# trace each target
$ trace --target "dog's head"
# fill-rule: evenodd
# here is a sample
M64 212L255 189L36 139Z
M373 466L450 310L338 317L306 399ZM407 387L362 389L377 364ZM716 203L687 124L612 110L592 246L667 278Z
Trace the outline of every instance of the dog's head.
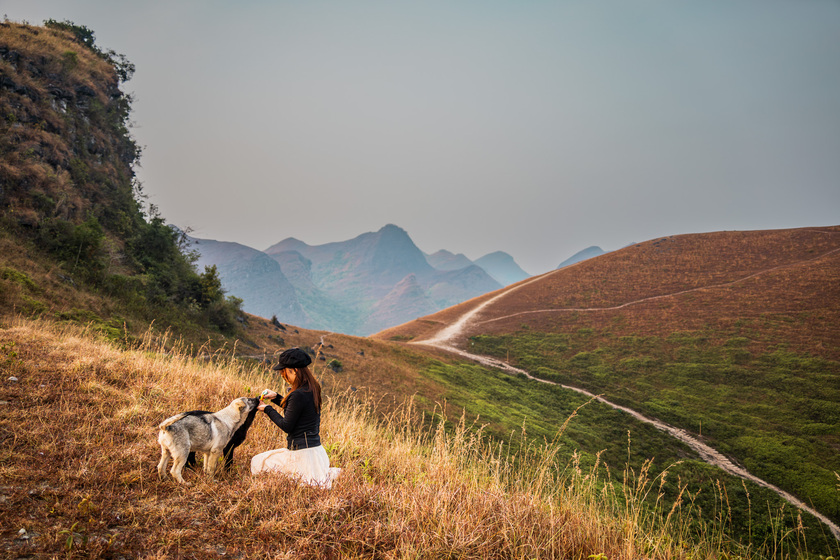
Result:
M251 398L243 397L235 400L230 404L238 409L239 413L239 420L238 425L225 448L223 453L226 458L225 468L229 468L232 463L232 454L234 449L244 442L245 438L258 410L257 406L261 403L258 398Z
M234 405L240 414L240 418L246 417L256 410L260 402L259 398L242 397L234 400L230 405Z

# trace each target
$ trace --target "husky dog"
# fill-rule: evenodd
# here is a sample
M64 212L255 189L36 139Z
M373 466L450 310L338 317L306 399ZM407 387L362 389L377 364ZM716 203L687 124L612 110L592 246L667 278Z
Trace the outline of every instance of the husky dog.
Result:
M258 410L257 408L253 408L248 414L245 420L235 431L228 442L223 451L223 471L227 472L232 468L233 462L233 453L236 448L243 443L246 438L248 430L252 424ZM197 464L195 451L190 451L185 467L194 470Z
M166 419L159 426L158 442L161 446L161 458L157 467L159 475L163 477L171 457L173 463L170 473L180 484L187 484L182 475L182 470L187 461L189 454L194 451L202 452L204 456L204 470L212 478L215 472L216 463L222 455L229 456L231 462L233 449L243 441L259 404L259 398L237 398L227 407L217 412L197 411L184 412Z

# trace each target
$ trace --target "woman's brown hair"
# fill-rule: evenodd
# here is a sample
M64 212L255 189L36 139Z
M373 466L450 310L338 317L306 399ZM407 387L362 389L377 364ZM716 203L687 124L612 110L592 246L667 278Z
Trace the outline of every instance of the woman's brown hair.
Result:
M281 371L281 375L286 382L290 384L291 389L282 399L280 405L284 410L290 394L299 388L308 386L313 395L316 410L320 413L321 409L321 387L308 366L301 368L285 368ZM295 373L294 381L289 381L286 374L287 369L293 370Z

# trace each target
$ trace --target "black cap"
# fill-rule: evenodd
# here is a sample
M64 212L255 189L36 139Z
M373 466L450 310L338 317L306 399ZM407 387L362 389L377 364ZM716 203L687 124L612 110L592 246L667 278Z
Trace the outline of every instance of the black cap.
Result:
M276 370L280 370L286 368L302 368L308 366L312 361L309 355L298 347L286 350L279 355L278 363L271 369Z

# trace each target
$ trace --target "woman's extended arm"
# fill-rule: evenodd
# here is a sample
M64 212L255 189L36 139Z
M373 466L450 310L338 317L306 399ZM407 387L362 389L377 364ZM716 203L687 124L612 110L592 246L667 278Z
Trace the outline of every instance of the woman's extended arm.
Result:
M297 424L300 416L303 411L303 403L301 400L301 395L296 391L289 395L284 413L282 416L270 406L265 406L264 411L272 421L282 430L287 433L291 433ZM283 399L278 396L272 402L277 402Z

